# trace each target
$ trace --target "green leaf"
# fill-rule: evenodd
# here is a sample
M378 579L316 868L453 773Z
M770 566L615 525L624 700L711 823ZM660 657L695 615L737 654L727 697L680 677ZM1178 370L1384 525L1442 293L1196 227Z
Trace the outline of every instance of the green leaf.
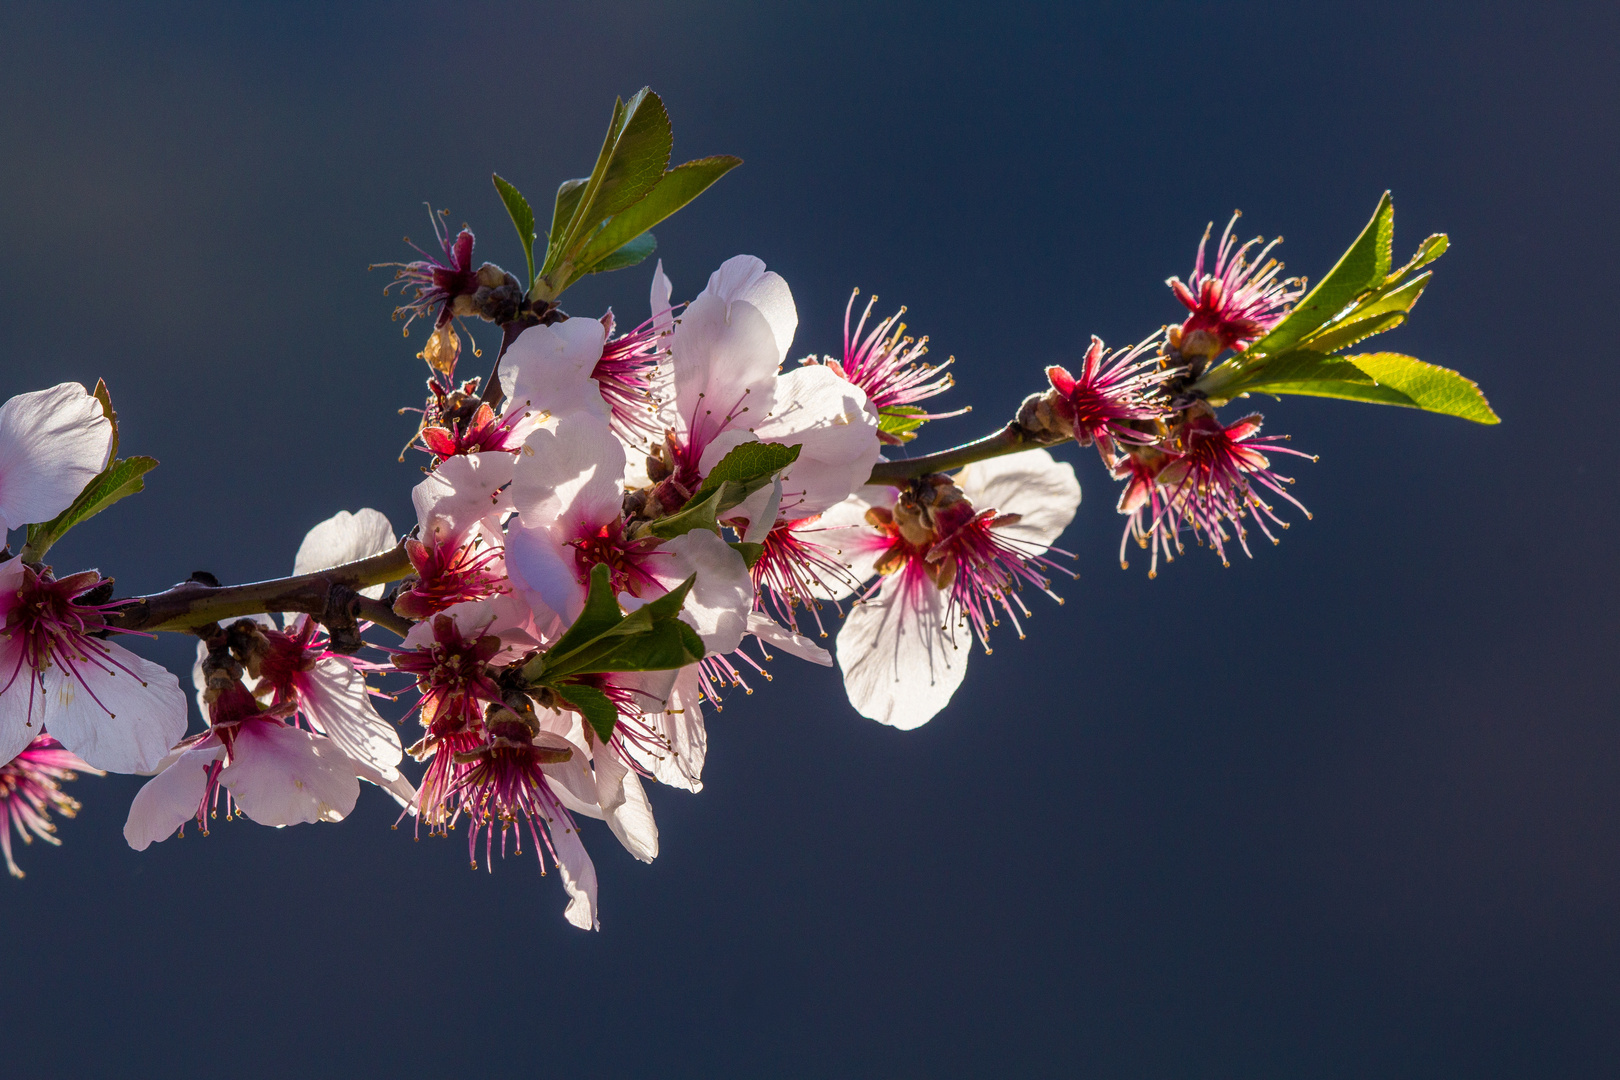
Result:
M562 246L569 224L577 212L580 201L589 178L577 178L564 181L559 187L555 200L553 220L548 239L547 253L541 270L543 274L549 272L561 256Z
M916 432L925 422L926 410L919 406L885 406L879 413L879 431L892 436L902 443L916 438Z
M618 268L600 265L624 247L689 203L727 172L741 163L741 159L730 156L716 156L687 162L666 172L645 197L615 216L591 238L578 257L577 263L583 272L595 273Z
M585 273L602 273L633 266L643 261L653 253L657 246L655 236L650 232L645 232L599 261L589 266Z
M612 737L618 717L617 705L598 687L574 683L568 683L553 687L556 693L579 711L597 735L601 743L606 744Z
M1449 240L1446 234L1433 234L1424 240L1407 264L1389 276L1388 283L1402 283L1412 275L1445 254L1449 246Z
M1229 386L1232 396L1246 392L1327 397L1416 408L1492 425L1500 421L1475 383L1456 372L1402 354L1385 352L1348 356L1330 356L1301 349L1278 358L1264 370Z
M492 181L508 211L522 243L528 271L525 287L531 286L535 277L534 246L536 237L534 213L526 199L517 189L498 174L492 174Z
M72 528L127 496L144 490L144 475L159 464L152 457L134 457L115 461L89 482L68 508L49 522L29 525L23 555L27 562L39 562L55 543Z
M734 507L767 483L779 472L798 459L801 447L798 443L792 446L754 441L734 447L710 470L699 490L687 504L688 509L707 498L712 492L724 489L717 512L723 512Z
M615 671L660 670L684 666L703 657L701 640L686 635L690 628L679 621L680 609L696 578L689 578L679 587L625 616L612 592L611 573L604 564L593 567L586 606L570 629L544 654L528 661L522 672L531 685L559 686L581 675Z
M1331 353L1351 346L1369 337L1396 328L1407 320L1405 311L1386 311L1366 318L1356 317L1334 324L1310 336L1307 340L1310 352ZM1292 355L1286 352L1283 356Z
M764 552L764 545L759 543L740 541L728 543L743 556L747 568L752 569L762 557Z
M575 208L559 238L555 223L542 274L551 279L555 271L574 260L582 246L602 222L643 198L659 181L667 167L672 144L672 133L667 114L659 96L645 87L627 102L616 99L613 117L593 171L573 200ZM556 280L547 280L551 295L559 294L578 274L570 267ZM563 195L559 190L558 211L562 209Z
M1253 344L1239 357L1248 359L1277 354L1302 342L1305 337L1337 315L1359 295L1383 281L1389 271L1393 228L1393 209L1391 195L1386 190L1367 226L1326 277L1299 302L1288 315L1263 338Z
M717 487L699 502L695 496L681 511L647 522L643 533L667 539L701 528L719 534L718 514L723 491Z

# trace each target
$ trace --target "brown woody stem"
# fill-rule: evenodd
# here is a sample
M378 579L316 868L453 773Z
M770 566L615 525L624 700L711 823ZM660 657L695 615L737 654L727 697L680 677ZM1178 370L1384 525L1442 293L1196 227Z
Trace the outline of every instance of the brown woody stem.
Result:
M1035 448L1057 445L1070 439L1044 438L1013 420L1000 431L950 449L919 457L878 462L867 483L893 485L925 475L953 470L975 462Z
M285 578L233 586L210 586L197 582L185 582L163 592L131 599L126 605L106 614L107 624L123 630L152 632L165 631L190 633L211 623L267 612L302 612L321 617L328 611L328 594L336 584L354 590L402 579L414 571L402 545L378 555L322 571ZM384 605L361 598L360 615L397 632L409 628L405 619L384 616Z

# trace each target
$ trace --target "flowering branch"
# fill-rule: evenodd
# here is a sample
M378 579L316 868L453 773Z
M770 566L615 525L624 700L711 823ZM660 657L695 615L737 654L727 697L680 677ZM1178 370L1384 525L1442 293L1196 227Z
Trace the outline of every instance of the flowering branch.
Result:
M880 461L872 470L868 484L890 484L931 474L948 472L973 463L1036 448L1051 447L1072 440L1072 435L1043 432L1014 420L997 432L943 451L919 457Z

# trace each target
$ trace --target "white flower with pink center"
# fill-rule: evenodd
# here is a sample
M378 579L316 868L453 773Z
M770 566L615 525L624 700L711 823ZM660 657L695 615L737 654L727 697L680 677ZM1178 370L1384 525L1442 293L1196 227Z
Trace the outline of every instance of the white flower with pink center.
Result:
M46 567L33 568L14 557L0 566L0 760L10 760L44 730L95 768L118 772L150 772L186 731L185 699L173 674L96 634L108 629L104 619L111 584L92 571L57 580ZM50 389L15 396L0 407L0 525L7 529L49 520L64 511L108 462L114 432L100 402L77 383L64 383Z
M943 709L963 679L972 635L988 648L988 630L1005 614L1022 635L1021 619L1029 614L1017 592L1025 583L1050 594L1045 553L1073 518L1081 497L1071 465L1056 462L1045 450L1031 450L970 465L952 478L936 475L909 482L905 488L869 487L821 517L828 543L844 554L857 581L881 574L881 581L858 598L837 638L837 655L850 701L862 715L902 729L918 727Z

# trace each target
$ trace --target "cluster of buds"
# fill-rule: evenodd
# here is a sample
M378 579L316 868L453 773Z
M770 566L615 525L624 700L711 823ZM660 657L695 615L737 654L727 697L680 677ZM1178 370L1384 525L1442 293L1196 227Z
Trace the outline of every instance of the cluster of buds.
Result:
M78 771L150 774L131 805L124 836L136 850L237 815L270 826L339 821L353 811L363 782L385 790L430 838L466 827L470 863L529 848L562 879L572 925L600 926L596 873L579 826L597 818L633 857L651 862L659 846L649 787L702 790L709 711L781 654L840 669L849 703L863 716L905 730L932 720L960 687L975 642L987 652L1003 619L1022 638L1036 591L1061 603L1051 584L1072 554L1054 547L1081 502L1075 470L1049 451L1068 442L1095 447L1108 475L1123 482L1124 539L1151 551L1150 576L1181 551L1184 531L1226 560L1232 541L1247 554L1250 521L1275 542L1276 498L1298 505L1267 455L1294 454L1253 415L1223 422L1216 407L1265 381L1254 374L1278 338L1309 342L1290 378L1327 370L1337 395L1365 384L1365 399L1424 405L1331 351L1377 330L1339 324L1363 301L1383 328L1414 303L1442 237L1392 275L1371 225L1367 280L1331 293L1355 302L1302 323L1304 282L1282 276L1269 243L1236 243L1229 224L1206 271L1207 229L1188 279L1167 282L1188 314L1128 348L1110 350L1100 338L1045 372L1047 384L1003 431L931 456L884 458L928 423L968 411L931 411L954 380L900 320L845 306L842 354L789 360L800 317L789 284L751 255L728 259L684 306L658 263L646 318L621 335L614 316L568 318L555 296L580 274L631 265L652 250L651 238L619 224L677 204L694 176L719 177L736 159L703 158L661 197L662 167L610 170L629 111L657 105L646 92L620 107L593 181L565 187L545 258L536 268L532 210L511 185L496 181L527 248L530 284L473 257L474 235L433 216L439 254L393 266L406 297L395 318L429 318L427 394L410 444L427 456L404 537L379 511L340 512L309 531L285 580L224 588L205 575L154 596L115 601L112 581L91 570L58 577L43 557L61 533L139 487L150 458L117 459L117 421L106 392L68 383L0 405L0 527L28 527L22 553L0 552L0 849L14 874L9 834L54 841L49 815L78 807L59 787ZM192 675L204 729L187 737L187 703L175 676L110 639L147 630L189 631L199 639ZM458 378L465 320L496 323L503 339L493 370L481 378ZM374 702L403 699L421 732L408 749ZM624 153L656 155L658 140L640 139ZM423 768L415 783L401 770L407 755Z

